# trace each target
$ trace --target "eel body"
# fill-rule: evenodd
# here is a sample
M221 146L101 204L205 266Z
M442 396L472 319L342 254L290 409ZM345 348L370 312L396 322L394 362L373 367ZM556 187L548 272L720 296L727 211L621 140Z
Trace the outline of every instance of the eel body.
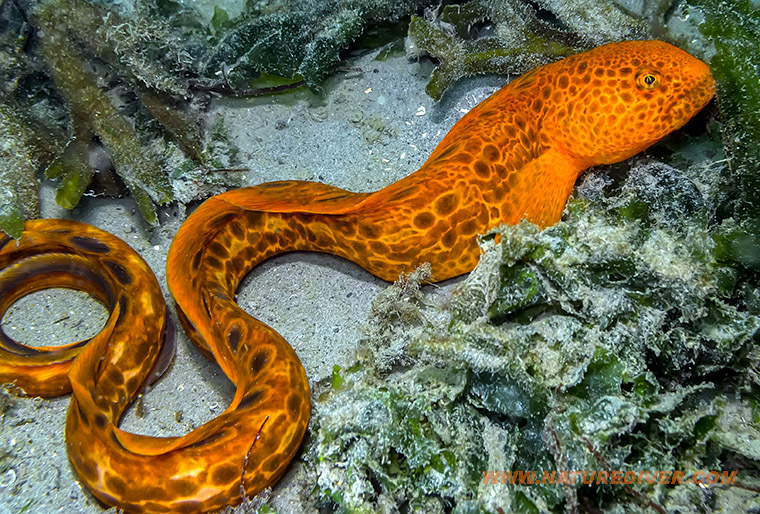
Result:
M246 313L234 302L239 282L251 268L271 256L294 250L326 252L348 259L388 282L428 261L438 281L472 271L479 258L478 235L500 224L514 224L526 219L544 228L558 221L578 175L591 166L618 162L631 157L683 125L713 97L714 82L705 63L659 40L613 43L533 70L513 81L474 108L456 124L418 171L374 193L354 193L319 183L284 181L236 190L207 199L181 226L168 253L167 277L181 323L192 341L218 364L237 388L231 404L221 415L182 437L156 438L123 432L117 426L122 413L154 370L166 367L160 348L166 320L162 293L145 263L120 240L89 225L59 220L28 221L20 241L5 239L0 250L0 316L24 293L58 285L87 291L107 306L111 314L102 332L90 341L54 348L31 348L0 334L0 382L13 381L28 394L49 395L74 390L65 430L71 464L86 487L100 500L131 513L213 512L273 485L285 471L305 435L310 409L309 385L301 363L290 345L274 330Z

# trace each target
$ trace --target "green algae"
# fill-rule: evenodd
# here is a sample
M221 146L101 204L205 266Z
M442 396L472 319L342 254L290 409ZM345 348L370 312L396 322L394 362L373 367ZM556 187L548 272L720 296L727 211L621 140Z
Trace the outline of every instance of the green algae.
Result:
M530 319L545 311L548 306L546 302L548 298L547 293L541 278L531 266L527 264L520 263L513 266L503 265L500 271L500 280L501 286L496 299L489 309L488 314L494 322L500 323L510 320Z
M87 189L94 176L95 170L84 160L87 150L81 140L72 140L65 150L52 161L45 171L45 177L49 179L62 179L56 191L56 203L69 210L74 209Z
M164 131L166 131L177 144L184 154L196 163L203 165L208 164L203 133L197 119L193 119L187 112L172 105L171 99L155 90L145 87L139 83L135 85L135 90L143 104L152 117L158 121Z
M209 172L210 167L235 168L235 162L219 151L235 152L233 146L208 139L189 110L189 101L199 90L230 92L239 85L248 90L259 75L269 73L304 81L316 91L327 73L340 61L340 54L364 34L362 45L381 40L384 26L396 27L385 32L397 34L403 18L429 4L419 0L379 0L358 6L341 0L329 2L294 1L278 3L276 7L251 1L241 16L232 17L220 5L207 25L192 8L171 0L131 2L110 6L84 0L47 0L20 7L11 2L21 36L14 39L14 30L3 31L4 65L1 70L10 96L46 96L65 103L64 124L59 113L44 120L70 136L57 139L56 151L40 163L49 179L60 180L55 201L68 209L74 208L108 170L93 170L88 163L88 153L95 147L102 147L148 222L157 223L156 204L197 199L239 182L235 176ZM34 212L34 204L19 203L17 195L2 208L16 235L26 212ZM30 77L49 75L56 85L33 83ZM178 162L177 151L194 163ZM168 175L164 169L171 164L179 171ZM31 34L35 36L33 45L24 43ZM22 102L17 107L23 111L31 106ZM166 138L163 150L157 141ZM16 193L8 189L6 200ZM224 77L215 74L222 69Z
M736 182L736 196L735 213L738 224L724 240L735 245L731 252L746 266L757 270L760 263L760 198L757 193L760 189L760 125L757 120L760 107L760 56L757 50L760 39L760 11L748 0L732 2L722 2L711 0L693 0L688 3L701 10L706 20L699 26L700 30L715 46L715 54L710 61L710 68L717 82L717 103L720 110L724 145Z
M21 86L23 75L37 73L40 68L24 59L24 47L29 44L30 32L23 19L23 13L14 3L6 2L0 12L0 20L6 29L0 31L0 149L4 164L0 172L0 230L13 237L20 237L24 219L39 216L39 204L37 168L54 155L56 148L63 136L36 121L14 98L15 91Z
M302 77L312 90L321 91L323 78L340 62L340 55L368 29L384 23L395 22L435 2L421 0L375 0L358 3L345 0L316 1L310 0L290 0L277 3L276 10L264 3L250 2L244 13L232 22L228 21L221 25L219 41L204 59L204 74L211 79L222 69L228 81L238 87L248 87L246 82L261 72L289 78ZM228 23L233 24L229 30L223 30Z

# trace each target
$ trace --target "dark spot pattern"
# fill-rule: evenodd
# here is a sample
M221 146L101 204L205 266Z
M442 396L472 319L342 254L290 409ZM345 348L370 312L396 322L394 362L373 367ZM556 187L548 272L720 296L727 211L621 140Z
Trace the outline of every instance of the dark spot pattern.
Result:
M424 211L416 215L413 222L416 227L420 229L426 229L432 226L435 220L435 217L432 213Z
M241 474L240 469L232 465L221 465L213 468L211 474L211 482L216 485L222 485L227 484L238 478L239 479Z
M244 409L254 404L263 396L263 392L259 390L253 391L244 396L238 406L238 409Z
M253 375L257 375L263 368L266 364L269 358L269 352L265 350L261 350L254 355L251 361L250 369Z
M200 266L204 252L202 247L201 249L197 250L191 262L191 267L193 271L197 271L200 267Z
M213 433L190 445L186 446L186 448L198 449L215 443L226 438L229 434L225 431L221 431Z
M109 253L110 249L106 243L93 238L82 236L74 236L70 238L71 244L85 251L103 254Z
M99 414L95 416L94 421L96 426L100 428L104 428L107 425L108 421L105 415L101 414Z
M227 341L233 353L236 353L241 337L241 333L237 326L233 325L227 332Z
M105 263L107 267L111 270L116 278L122 285L127 286L132 283L132 278L128 271L125 267L118 263L112 260L106 260Z

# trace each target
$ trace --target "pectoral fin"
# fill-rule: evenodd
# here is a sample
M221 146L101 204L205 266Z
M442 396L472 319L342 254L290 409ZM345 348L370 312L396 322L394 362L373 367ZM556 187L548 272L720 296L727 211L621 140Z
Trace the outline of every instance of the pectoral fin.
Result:
M584 168L579 164L568 158L556 150L550 149L509 175L506 179L509 189L505 196L503 221L508 224L515 224L524 219L544 228L553 225L559 221L577 178Z

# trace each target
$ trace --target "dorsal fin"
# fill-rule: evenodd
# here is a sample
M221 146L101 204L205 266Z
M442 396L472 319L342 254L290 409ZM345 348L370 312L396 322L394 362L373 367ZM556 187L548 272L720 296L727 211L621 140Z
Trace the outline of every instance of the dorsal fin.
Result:
M231 191L217 197L231 204L250 211L273 212L293 212L331 214L338 214L346 212L368 197L371 193L355 193L321 183L302 181L277 181Z

